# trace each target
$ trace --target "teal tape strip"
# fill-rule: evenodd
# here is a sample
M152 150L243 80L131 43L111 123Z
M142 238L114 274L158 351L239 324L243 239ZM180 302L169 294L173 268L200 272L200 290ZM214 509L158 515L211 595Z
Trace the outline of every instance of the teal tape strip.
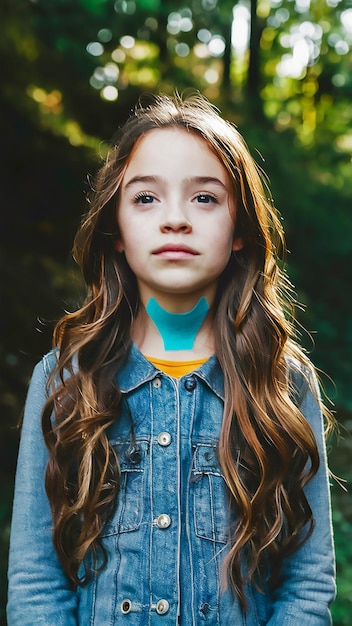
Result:
M150 299L146 307L147 312L157 328L162 338L164 345L164 349L169 351L174 350L191 350L194 345L195 339L202 324L209 310L209 305L203 296L193 309L185 313L178 313L180 314L171 313L162 308L154 298Z

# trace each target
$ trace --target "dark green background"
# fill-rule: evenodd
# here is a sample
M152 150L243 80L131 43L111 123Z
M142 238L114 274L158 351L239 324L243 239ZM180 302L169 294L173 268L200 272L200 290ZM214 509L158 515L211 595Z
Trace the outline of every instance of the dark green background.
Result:
M243 59L230 44L234 2L210 0L181 2L88 0L2 0L0 11L0 64L1 80L0 103L1 298L0 397L1 409L0 432L0 625L5 625L7 555L13 484L19 432L16 426L20 419L28 382L34 363L50 348L52 326L65 310L74 308L81 300L82 286L70 255L73 235L80 219L88 187L87 174L94 173L110 139L142 92L200 90L221 109L223 115L236 123L246 139L253 155L267 173L275 202L282 214L288 242L288 269L302 307L297 309L302 341L316 365L324 371L323 381L340 425L341 436L330 440L330 464L333 472L344 479L348 490L352 481L351 456L352 399L351 388L352 303L351 288L352 236L351 206L352 188L352 80L350 2L317 0L305 10L289 0L250 3L252 18L251 36ZM338 596L333 608L334 625L352 625L352 497L332 479L332 496L338 575ZM312 59L297 77L278 76L280 64L293 51L286 47L289 35L311 32ZM113 50L118 51L119 80L109 79L120 95L115 101L106 101L89 82L96 68L111 62ZM222 39L224 49L219 56L201 56L198 34L201 28ZM99 40L104 46L103 54L95 58L85 50L89 42ZM169 33L171 13L178 23L186 24L185 30ZM120 40L125 34L135 38L136 47L125 49ZM216 82L207 83L206 72L210 69L218 73ZM179 43L187 44L189 54L178 56Z

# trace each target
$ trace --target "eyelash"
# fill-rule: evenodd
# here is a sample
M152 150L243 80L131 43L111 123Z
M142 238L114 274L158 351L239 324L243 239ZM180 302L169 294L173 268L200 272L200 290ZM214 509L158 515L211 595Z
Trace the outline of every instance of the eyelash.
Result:
M154 197L152 193L148 192L141 192L137 194L136 194L134 198L134 203L137 204L141 203L144 204L151 204L151 202L143 202L143 199L150 198L154 201Z
M204 192L200 193L198 193L195 197L195 199L199 199L200 197L207 198L206 202L204 202L204 204L208 204L212 203L214 204L218 204L218 200L217 197L210 193Z
M155 199L154 195L150 192L144 191L140 192L134 196L134 203L137 204L141 203L142 204L151 204ZM203 202L199 202L199 204L218 204L218 200L216 196L210 193L202 192L197 194L194 198L194 200L198 200L202 198L206 200ZM143 202L147 199L149 199L152 201Z

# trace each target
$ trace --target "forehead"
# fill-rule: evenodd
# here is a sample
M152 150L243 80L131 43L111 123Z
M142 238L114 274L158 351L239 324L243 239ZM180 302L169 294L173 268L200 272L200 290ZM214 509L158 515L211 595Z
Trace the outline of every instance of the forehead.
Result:
M189 175L200 175L210 171L222 178L227 178L227 171L219 158L205 139L194 131L179 127L167 127L163 128L150 130L138 139L128 159L125 174L137 171L154 170L156 174L160 171L174 171L175 176L180 169L187 170Z

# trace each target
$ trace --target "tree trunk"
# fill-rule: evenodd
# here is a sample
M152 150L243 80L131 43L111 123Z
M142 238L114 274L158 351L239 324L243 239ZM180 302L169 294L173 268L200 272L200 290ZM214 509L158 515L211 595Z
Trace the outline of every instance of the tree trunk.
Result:
M260 60L260 41L262 29L257 16L257 8L258 0L251 0L250 13L250 31L249 54L249 62L246 87L246 91L250 101L251 108L258 114L262 114L262 104L260 94L261 83Z

